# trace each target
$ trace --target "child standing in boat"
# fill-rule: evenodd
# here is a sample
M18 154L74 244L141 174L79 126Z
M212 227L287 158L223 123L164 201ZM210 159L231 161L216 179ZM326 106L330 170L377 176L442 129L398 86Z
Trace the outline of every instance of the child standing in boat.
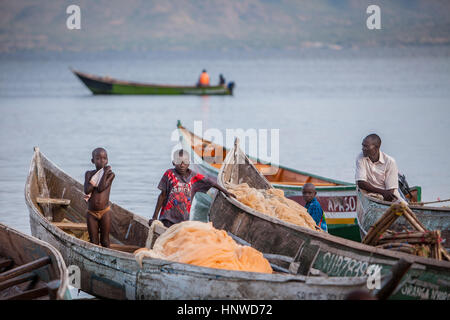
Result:
M173 162L174 168L167 170L162 177L158 186L161 192L158 198L153 217L149 221L150 226L153 221L157 219L159 213L159 220L167 227L183 221L189 220L190 214L191 202L196 192L206 192L212 187L217 189L222 192L227 196L236 197L218 185L216 182L209 179L202 174L196 173L189 169L190 162L189 157L189 153L185 150L181 149L174 152L173 157Z
M91 162L95 165L96 169L85 173L85 180L84 187L85 199L88 203L87 220L87 225L90 241L92 243L99 245L100 242L103 247L110 247L110 242L109 237L111 221L110 212L110 204L109 199L112 182L115 176L108 164L108 158L106 150L102 148L96 148L92 153L92 157Z

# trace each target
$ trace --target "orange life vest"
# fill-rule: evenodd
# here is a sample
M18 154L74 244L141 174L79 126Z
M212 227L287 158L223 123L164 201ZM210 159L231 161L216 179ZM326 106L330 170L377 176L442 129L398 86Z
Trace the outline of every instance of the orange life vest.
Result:
M210 81L210 77L209 76L206 72L202 72L200 76L199 83L201 85L205 86L209 85Z

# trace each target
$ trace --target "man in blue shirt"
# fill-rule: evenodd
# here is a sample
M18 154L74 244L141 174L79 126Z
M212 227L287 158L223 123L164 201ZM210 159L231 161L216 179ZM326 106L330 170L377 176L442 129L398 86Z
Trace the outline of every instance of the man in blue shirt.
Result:
M303 187L302 193L306 203L305 207L318 226L323 230L327 232L327 226L325 216L320 204L316 197L317 191L316 193L315 186L311 183L306 183Z

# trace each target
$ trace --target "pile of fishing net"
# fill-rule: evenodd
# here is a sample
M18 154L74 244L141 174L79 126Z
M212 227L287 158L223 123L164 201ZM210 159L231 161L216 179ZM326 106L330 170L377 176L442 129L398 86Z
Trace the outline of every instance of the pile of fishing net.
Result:
M258 189L252 188L246 183L236 185L232 184L226 185L228 191L234 194L237 200L246 205L259 212L282 220L294 224L314 230L321 230L316 227L316 223L307 211L308 210L296 202L285 197L283 190L273 188L267 189Z
M219 230L214 228L211 223L207 223L196 221L185 221L174 225L167 229L155 242L153 249L141 248L134 252L137 261L142 267L142 260L146 257L156 258L206 267L231 270L268 273L272 273L272 269L267 259L263 257L262 253L248 246L242 246L238 244L223 230Z

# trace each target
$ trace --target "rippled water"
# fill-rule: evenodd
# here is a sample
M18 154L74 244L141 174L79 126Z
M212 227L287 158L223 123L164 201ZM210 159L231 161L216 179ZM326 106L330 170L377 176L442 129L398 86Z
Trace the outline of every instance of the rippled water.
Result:
M175 143L170 139L179 118L186 127L193 129L195 119L203 121L203 129L217 128L223 131L228 128L280 129L280 163L286 166L346 181L353 181L355 156L359 153L362 137L376 131L383 140L382 150L394 157L411 185L422 185L424 201L450 197L450 175L449 168L450 148L450 60L448 51L406 50L384 50L369 54L358 52L325 52L283 56L210 57L203 59L191 56L136 56L117 55L82 57L72 56L34 57L3 57L0 61L0 221L30 234L28 214L24 201L23 190L34 146L38 146L57 165L81 182L84 172L93 167L90 161L92 149L101 145L108 150L110 164L116 174L110 200L146 218L152 215L158 194L157 185L164 171L171 166L170 153ZM87 72L138 81L179 84L194 83L201 69L206 68L215 82L222 72L227 79L237 82L234 97L156 96L93 96L68 70L69 66Z

